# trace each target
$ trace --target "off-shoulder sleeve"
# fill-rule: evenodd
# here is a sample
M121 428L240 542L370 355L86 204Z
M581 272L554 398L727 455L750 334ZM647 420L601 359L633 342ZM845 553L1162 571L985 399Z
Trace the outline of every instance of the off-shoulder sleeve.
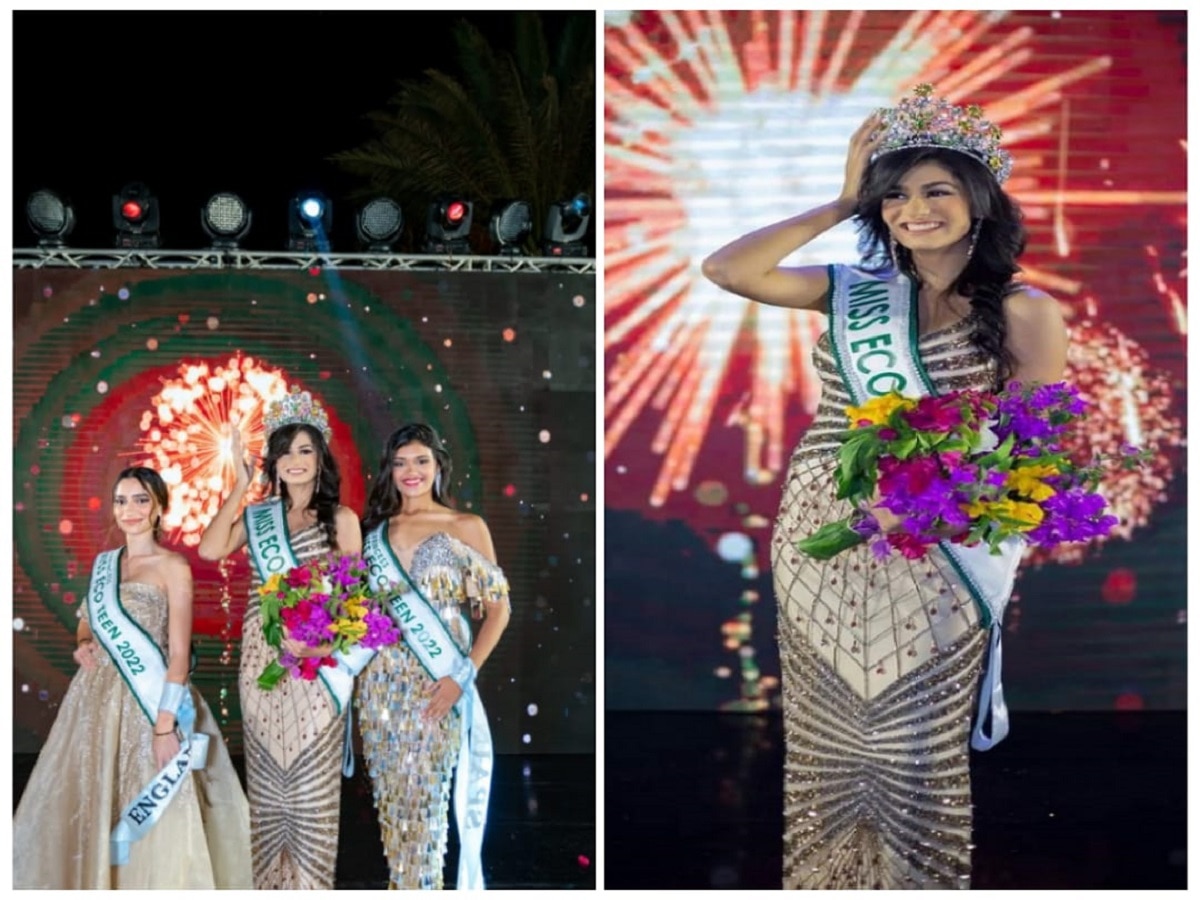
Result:
M482 601L485 608L504 602L511 613L511 602L509 594L509 583L502 569L472 548L464 546L465 554L465 563L463 577L464 589L468 599L474 603Z
M423 586L435 596L451 599L458 603L471 603L473 617L501 602L511 605L509 601L509 585L502 569L470 546L455 538L449 537L449 552L427 567L422 576Z

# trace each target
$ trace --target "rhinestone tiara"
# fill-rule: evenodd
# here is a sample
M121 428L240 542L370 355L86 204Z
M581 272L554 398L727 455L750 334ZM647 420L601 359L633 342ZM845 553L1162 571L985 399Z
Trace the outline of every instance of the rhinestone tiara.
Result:
M956 106L941 98L933 97L934 85L923 83L914 87L914 96L902 100L894 107L879 110L883 121L884 135L873 159L889 152L914 147L939 147L965 153L982 162L1001 185L1009 177L1013 164L1011 155L1000 147L1001 131L999 127L983 118L983 111L978 105Z
M317 428L324 436L327 441L331 438L332 434L324 407L307 391L303 391L294 384L288 393L281 398L269 403L263 415L263 424L268 435L284 425L295 424L306 424Z

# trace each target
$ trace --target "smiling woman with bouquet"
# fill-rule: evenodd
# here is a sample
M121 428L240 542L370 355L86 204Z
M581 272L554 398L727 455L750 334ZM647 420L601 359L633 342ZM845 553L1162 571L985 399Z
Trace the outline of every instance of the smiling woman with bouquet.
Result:
M304 629L271 628L272 622L263 612L262 585L331 554L352 555L362 552L361 534L356 514L339 504L340 475L328 445L329 431L326 414L307 392L293 391L267 408L264 418L268 438L263 470L269 486L269 499L239 512L251 482L251 466L242 464L243 451L237 426L232 429L234 459L238 461L236 486L205 531L199 549L202 559L219 560L248 544L252 565L252 586L243 624L239 685L243 722L255 889L333 889L336 862L345 717L353 677L340 666L319 663L334 653L334 634L325 642L315 642ZM285 670L292 660L298 673L315 672L320 678L281 676L268 688L258 680L275 662Z
M936 523L947 537L927 554L875 553L871 534L903 532L907 519L893 512L882 481L858 503L839 490L842 456L848 408L865 406L889 395L911 400L942 395L994 391L1014 381L1026 386L1060 381L1066 363L1067 335L1056 301L1014 281L1025 239L1018 209L1001 188L1012 163L980 109L951 106L923 84L909 100L870 116L851 139L842 193L831 203L739 238L705 260L703 272L718 285L755 301L828 313L830 326L813 351L823 393L814 419L791 458L772 544L786 736L784 886L790 888L969 888L971 840L969 745L981 678L991 657L988 625L1011 591L1021 538L967 548L960 539L968 516ZM858 266L782 268L782 259L851 215L859 225L864 261ZM821 560L796 544L839 522L860 529L852 545ZM920 491L919 478L931 475L914 470L905 486L896 472L890 487ZM983 704L1002 717L1003 703ZM924 412L943 416L935 401ZM989 736L976 728L977 744Z

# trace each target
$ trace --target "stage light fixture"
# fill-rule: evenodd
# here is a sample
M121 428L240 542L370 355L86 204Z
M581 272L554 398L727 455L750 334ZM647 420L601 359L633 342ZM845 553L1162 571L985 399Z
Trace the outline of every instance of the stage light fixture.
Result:
M233 193L223 192L212 196L202 211L201 219L203 229L210 238L214 249L236 249L240 240L248 233L251 223L251 212L243 200Z
M359 240L369 252L391 252L393 243L399 236L403 226L403 218L401 206L389 197L379 197L369 201L359 211L356 218L356 228Z
M445 195L434 200L429 206L426 225L426 233L423 252L442 254L465 254L470 252L468 237L471 228L473 213L473 203L457 197Z
M532 230L532 208L529 202L521 200L499 201L494 204L489 224L490 233L499 246L499 255L524 255L523 245Z
M543 236L543 253L548 256L586 257L588 253L584 239L589 225L592 206L590 197L585 193L580 192L573 199L556 202L549 208Z
M116 230L115 245L120 248L157 248L160 244L159 226L160 221L158 200L150 192L147 186L140 182L132 182L124 186L119 193L113 196L113 223Z
M65 239L73 229L75 222L74 212L70 204L54 192L47 189L39 189L28 197L26 207L27 223L38 238L38 246L45 248L63 247Z
M332 226L332 204L322 193L314 191L297 193L290 202L289 211L289 236L287 248L289 251L310 252L329 249Z

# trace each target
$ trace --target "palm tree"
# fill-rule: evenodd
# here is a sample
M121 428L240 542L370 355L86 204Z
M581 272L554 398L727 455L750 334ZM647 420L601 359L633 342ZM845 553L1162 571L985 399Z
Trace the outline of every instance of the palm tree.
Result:
M513 49L497 50L471 21L459 20L453 30L459 71L455 76L432 68L421 77L402 81L386 110L367 114L379 135L356 148L333 155L333 162L366 181L355 193L357 200L384 194L399 202L408 220L405 243L412 247L423 230L427 205L440 194L454 193L476 202L472 241L477 250L490 241L486 227L488 207L502 199L528 200L533 208L532 246L539 246L544 218L551 203L585 192L594 197L595 167L595 26L593 13L568 14L552 49L548 44L542 18L534 12L515 13L515 36Z

